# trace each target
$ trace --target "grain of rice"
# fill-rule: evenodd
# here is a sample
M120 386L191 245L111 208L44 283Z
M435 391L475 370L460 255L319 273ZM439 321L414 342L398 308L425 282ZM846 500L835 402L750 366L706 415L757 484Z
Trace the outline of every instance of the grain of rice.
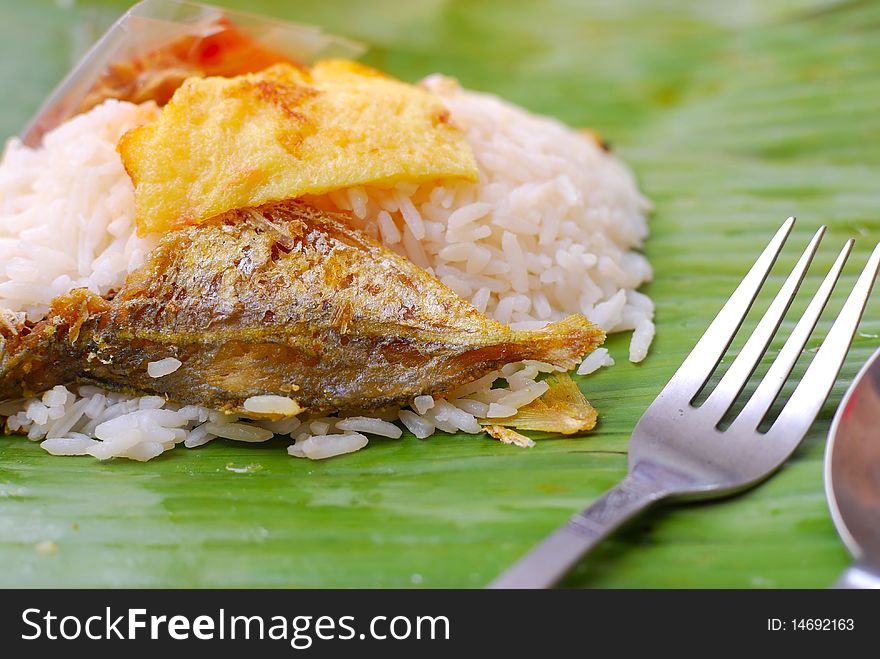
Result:
M465 261L470 257L473 252L473 246L461 243L457 243L443 248L438 253L438 257L443 260L448 262Z
M94 420L96 426L101 423L114 419L126 414L133 412L137 409L137 399L129 399L117 402L110 405L97 417ZM108 403L110 401L108 396Z
M301 410L299 404L294 400L288 397L273 395L261 395L249 397L243 403L244 410L254 413L265 414L274 414L288 416L298 414Z
M186 425L186 419L174 411L166 409L158 410L134 410L105 421L95 427L94 434L97 438L106 441L113 440L118 433L131 429L133 424L138 429L150 424L167 428L180 427ZM133 402L137 406L136 398Z
M382 240L385 244L391 246L400 242L402 238L400 231L391 218L390 214L385 210L381 210L377 216L377 220Z
M637 291L632 290L627 292L627 297L630 304L635 308L652 314L654 310L654 302L646 295Z
M502 248L508 263L511 267L510 275L512 290L522 293L529 289L527 273L525 268L523 252L515 234L509 231L504 231L502 238Z
M515 407L510 406L493 402L489 404L487 415L487 418L502 418L509 417L515 414L517 410Z
M484 314L491 294L490 288L483 287L478 289L476 293L473 296L471 300L472 305L479 311Z
M83 414L83 410L88 403L88 399L81 399L71 405L69 409L51 425L46 433L46 437L50 439L63 436L72 429Z
M143 433L137 428L128 428L115 433L112 440L105 440L90 447L86 453L100 460L106 460L115 457L124 457L128 450L145 439Z
M350 201L351 209L358 218L362 219L366 218L368 199L368 197L365 191L360 187L355 187L348 190L348 196Z
M399 419L410 432L419 439L424 439L433 434L435 427L431 421L408 410L399 410Z
M505 296L502 296L495 310L494 316L497 321L503 324L506 324L510 322L511 316L514 310L515 298L509 294Z
M147 366L147 371L150 378L160 378L175 372L179 369L182 364L181 361L173 357L169 357L153 362L149 362Z
M471 252L467 259L466 268L467 275L477 275L484 271L492 259L493 254L489 249L479 246L471 246Z
M485 202L476 202L457 209L448 215L447 225L451 229L458 229L467 225L489 214L492 209L492 205Z
M327 434L331 427L331 424L325 421L321 420L314 420L309 425L309 432L315 435L322 435Z
M28 421L24 412L19 412L7 418L6 427L11 432L16 432L28 426Z
M477 418L485 418L488 412L488 404L479 401L463 398L451 400L452 404Z
M614 361L606 348L599 348L588 355L582 362L576 371L578 375L587 375L592 373L603 367L614 365Z
M434 407L435 403L433 396L428 395L416 396L413 402L413 406L418 413L423 415L428 410Z
M215 422L211 421L204 425L205 431L210 434L220 437L236 441L249 442L263 442L271 439L274 435L273 431L257 426L234 422L228 423Z
M646 357L648 349L653 339L655 331L654 325L650 320L644 319L636 325L630 347L630 360L634 362L640 362Z
M425 227L421 215L412 202L409 196L398 192L397 199L398 205L402 216L407 226L413 237L417 240L422 240L425 236Z
M457 229L448 228L446 232L445 237L447 242L474 243L480 240L487 238L492 235L492 231L490 227L486 226L475 226L471 225Z
M163 407L166 401L162 396L145 396L138 399L138 409L144 410L151 409L159 409Z
M402 239L405 251L410 261L422 268L427 268L432 265L425 253L423 246L414 236L409 226L404 227Z
M528 388L534 384L537 373L525 369L506 378L510 391L516 391Z
M88 393L82 394L81 395L89 396L89 402L83 410L83 415L92 420L97 418L104 411L106 404L106 396L101 393L96 393L89 395ZM79 391L82 392L82 386Z
M187 405L178 409L177 413L186 419L190 421L194 421L199 419L204 408L200 406L194 405Z
M549 390L549 384L545 381L540 381L511 392L499 399L497 406L505 406L516 409L529 404L541 396Z
M333 190L328 193L328 196L339 209L350 211L351 209L351 202L347 190Z
M480 432L481 428L475 417L471 414L453 405L444 399L438 399L434 408L434 416L439 422L450 423L458 430L469 433L476 433Z
M64 405L68 400L69 393L65 386L58 385L43 394L41 398L42 403L48 407L52 407Z
M626 292L621 290L616 293L608 300L595 306L591 313L590 318L593 322L603 328L611 328L617 323L623 311L626 304Z
M100 442L88 437L57 437L59 438L47 439L41 442L40 446L52 455L69 456L88 455L88 450Z
M500 370L501 376L507 378L522 370L526 365L522 362L513 362L504 365Z
M224 411L214 410L208 410L208 420L217 423L232 423L238 421L241 415Z
M506 396L512 390L505 388L495 388L490 390L478 392L472 395L472 398L486 404L497 403L502 398Z
M438 419L437 408L433 408L427 411L423 417L428 420L433 424L434 428L449 433L454 433L459 430L458 426L444 414L440 414Z
M338 421L335 425L336 429L347 431L352 431L377 435L397 439L402 436L402 432L400 428L393 424L380 419L360 416L356 417L351 417Z
M49 409L45 404L40 401L34 400L29 404L25 410L28 419L39 425L45 424L48 420Z
M301 442L297 441L295 445L297 452L292 452L289 446L288 453L295 456L300 452L306 457L314 460L323 459L359 450L368 444L368 438L360 433L353 432L345 434L337 434L312 436Z
M147 441L135 445L129 448L125 453L125 457L138 461L144 462L156 457L164 452L165 448L161 443L157 442Z
M449 399L462 398L480 392L484 392L490 389L492 385L500 376L500 371L493 371L482 377L469 383L462 385L451 392Z
M216 438L218 436L208 432L206 428L207 423L206 423L190 431L184 442L185 447L190 448L194 448L205 444Z

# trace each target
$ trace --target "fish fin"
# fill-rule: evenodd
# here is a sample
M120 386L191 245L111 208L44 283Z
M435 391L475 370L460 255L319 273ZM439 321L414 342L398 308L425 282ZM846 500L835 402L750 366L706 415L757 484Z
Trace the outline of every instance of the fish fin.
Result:
M586 399L574 380L566 373L556 373L549 376L545 380L550 387L540 398L519 409L515 415L507 418L490 420L493 425L516 428L520 430L530 430L569 434L590 430L595 426L597 419L597 412Z
M576 314L552 323L539 330L514 332L514 342L531 348L533 355L527 358L546 362L568 370L574 368L582 358L603 344L605 339L605 332L580 314Z

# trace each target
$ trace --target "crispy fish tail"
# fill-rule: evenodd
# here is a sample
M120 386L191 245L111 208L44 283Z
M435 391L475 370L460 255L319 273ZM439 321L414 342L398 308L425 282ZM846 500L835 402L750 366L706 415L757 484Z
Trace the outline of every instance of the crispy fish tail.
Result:
M596 425L597 413L584 396L577 384L567 373L557 373L549 376L546 380L550 388L543 396L518 410L516 414L508 418L486 420L483 423L521 430L527 430L571 434L590 430ZM487 430L492 436L501 439L495 432Z
M549 324L540 330L526 331L518 331L514 333L514 341L525 346L529 355L522 358L546 362L568 370L576 366L584 356L603 344L605 337L604 331L581 315L572 315L562 320Z

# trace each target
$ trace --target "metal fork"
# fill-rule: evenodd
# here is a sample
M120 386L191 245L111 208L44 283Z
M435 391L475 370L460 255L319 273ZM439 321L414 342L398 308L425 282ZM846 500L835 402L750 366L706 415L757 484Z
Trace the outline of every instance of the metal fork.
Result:
M777 331L807 271L826 229L824 225L817 231L765 313L724 375L701 405L692 404L726 352L765 281L796 220L787 219L673 377L638 421L629 444L629 470L625 479L554 532L488 587L493 588L543 588L555 584L581 557L628 520L661 501L706 499L732 494L754 487L775 472L798 446L827 398L843 363L880 267L880 245L877 245L817 353L773 424L763 433L758 427L779 395L829 299L855 241L848 240L805 311L748 401L724 431L717 427L747 383Z

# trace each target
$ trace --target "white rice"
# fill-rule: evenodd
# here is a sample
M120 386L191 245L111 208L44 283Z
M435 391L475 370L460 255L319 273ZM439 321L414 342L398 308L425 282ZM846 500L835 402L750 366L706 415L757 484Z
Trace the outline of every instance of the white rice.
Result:
M435 403L433 396L425 395L415 397L413 404L414 409L420 414L424 414L428 410L434 407Z
M101 296L120 286L128 273L142 264L147 253L157 242L155 238L141 239L136 236L133 188L116 151L116 144L124 132L156 118L158 109L151 102L140 106L116 101L108 101L91 111L75 118L45 136L43 146L38 149L26 148L15 138L8 142L0 166L0 308L26 313L31 321L44 317L52 299L77 287L86 287Z
M8 416L6 427L8 431L26 435L53 455L89 455L102 460L117 457L146 461L181 444L188 448L196 448L218 438L247 442L264 442L278 435L295 439L295 445L289 448L290 455L319 459L349 452L366 445L366 435L398 439L403 431L392 421L398 421L418 438L427 438L436 431L480 433L482 419L508 417L546 391L548 385L537 378L557 368L534 360L508 365L454 391L445 399L434 400L434 405L420 413L414 408L393 411L381 418L360 416L336 417L299 415L279 420L251 419L191 405L179 406L158 396L131 396L103 391L93 386L67 387L59 385L37 397L0 403L0 415Z
M285 416L295 415L301 410L296 401L288 397L273 395L251 396L243 402L243 408L248 412L264 414L275 414Z
M447 78L433 77L423 83L446 102L453 122L463 130L478 160L480 182L352 188L311 199L323 208L352 211L354 224L432 273L483 312L516 328L536 328L572 313L582 313L609 332L632 330L630 360L643 360L654 334L652 301L634 290L652 277L649 263L637 250L647 234L646 213L649 208L626 167L586 137L552 119L535 116L492 96L464 91ZM149 460L180 444L192 449L218 438L260 443L280 434L294 440L287 453L315 460L355 451L368 444L368 435L399 439L402 426L421 439L438 431L479 433L482 420L507 418L548 390L541 375L558 369L551 365L530 361L508 365L454 391L443 400L419 395L410 407L371 417L299 416L296 402L281 396L255 396L245 401L244 410L256 416L273 414L281 420L250 419L195 406L179 406L157 396L131 397L88 386L58 387L30 399L0 403L8 431L23 433L53 454ZM53 298L81 285L103 295L121 286L127 274L141 264L156 240L136 237L132 187L114 148L123 132L155 117L156 108L109 101L48 134L41 149L31 150L12 139L0 163L0 307L36 320L43 316ZM148 364L148 374L159 379L187 366L171 356ZM577 372L584 374L614 363L602 348L586 358Z
M598 348L588 355L582 362L576 371L578 375L587 375L592 373L603 367L613 366L615 362L606 348Z
M400 428L392 423L376 418L372 418L359 416L346 418L339 421L335 424L336 429L346 431L354 431L363 433L367 433L390 438L397 439L402 436L402 432Z
M247 442L264 442L274 437L274 432L270 430L251 424L239 423L225 421L207 422L204 427L205 432L208 434L233 440Z
M290 455L296 457L303 457L317 460L353 452L359 450L367 445L368 441L367 437L358 432L327 435L317 435L296 441L293 445L289 446L287 450Z
M157 361L148 363L147 368L148 376L154 378L160 378L170 374L178 370L183 363L179 360L173 357L169 357Z

